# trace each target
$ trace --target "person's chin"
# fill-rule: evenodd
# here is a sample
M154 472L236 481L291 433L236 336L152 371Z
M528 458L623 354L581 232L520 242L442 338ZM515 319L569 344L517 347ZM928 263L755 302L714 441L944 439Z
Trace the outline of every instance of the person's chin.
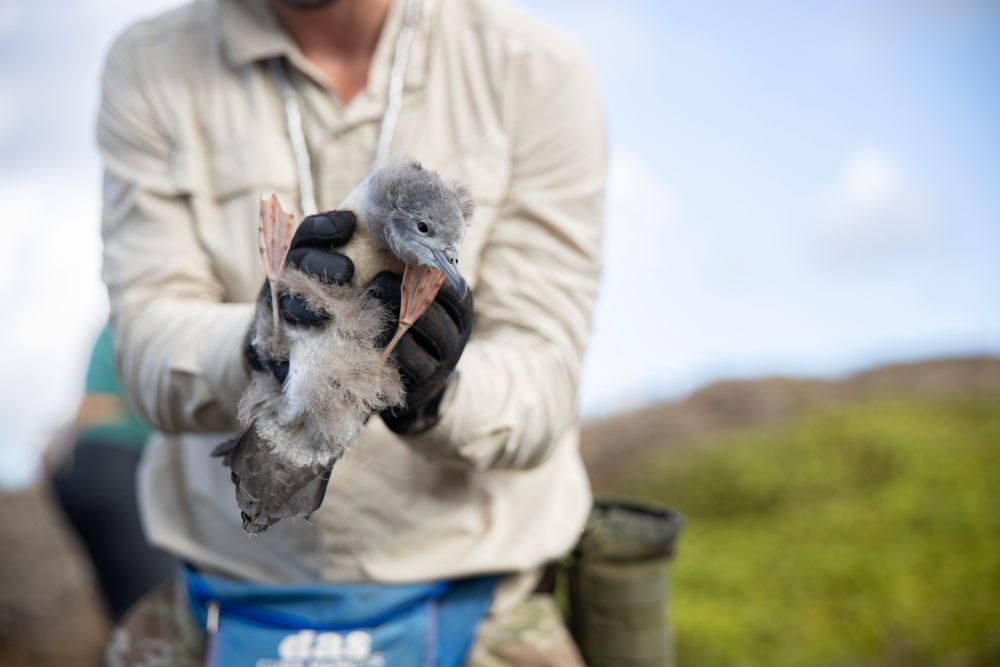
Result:
M336 0L272 0L273 2L294 9L305 10L326 8L338 1Z

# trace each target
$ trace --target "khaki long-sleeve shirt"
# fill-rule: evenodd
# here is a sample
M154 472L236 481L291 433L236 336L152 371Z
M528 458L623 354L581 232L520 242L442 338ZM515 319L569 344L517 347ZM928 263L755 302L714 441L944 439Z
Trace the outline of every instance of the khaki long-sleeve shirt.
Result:
M601 104L591 72L573 41L520 11L495 0L425 0L407 66L402 104L391 153L412 155L447 178L460 178L471 186L479 208L460 254L460 269L474 290L475 328L443 403L440 423L420 436L400 439L374 417L359 442L334 469L323 506L308 520L285 520L252 541L243 534L229 471L208 453L236 429L235 406L247 383L240 350L264 276L257 248L257 203L260 192L274 189L286 206L298 209L298 179L281 96L266 59L281 55L300 106L320 210L334 209L371 166L405 2L395 1L380 35L365 89L344 106L279 25L263 0L203 0L132 27L114 44L106 64L97 134L106 166L104 193L105 280L109 288L121 378L142 415L160 430L141 469L141 509L153 542L211 572L262 581L408 581L531 569L571 547L590 507L589 489L578 451L575 398L597 285L606 152Z

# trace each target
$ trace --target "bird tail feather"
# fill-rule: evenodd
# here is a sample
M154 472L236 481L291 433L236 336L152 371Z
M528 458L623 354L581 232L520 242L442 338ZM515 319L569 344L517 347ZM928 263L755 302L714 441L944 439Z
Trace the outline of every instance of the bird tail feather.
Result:
M223 464L230 467L232 480L236 488L236 498L241 511L244 531L250 534L259 534L281 519L299 516L307 516L319 508L322 503L333 466L343 452L338 449L327 461L304 465L281 455L260 433L254 424L246 432L219 445L213 450L212 455L223 459Z

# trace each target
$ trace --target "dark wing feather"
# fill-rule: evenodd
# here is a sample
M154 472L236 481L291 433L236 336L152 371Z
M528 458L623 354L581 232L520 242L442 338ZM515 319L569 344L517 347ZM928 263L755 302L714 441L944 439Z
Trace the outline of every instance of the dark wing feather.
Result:
M328 462L305 466L294 464L275 450L274 446L263 439L252 424L246 433L220 444L213 450L212 455L223 458L223 463L230 467L236 490L236 498L242 514L244 531L251 534L261 533L280 519L298 516L307 516L320 507L322 502L333 466L343 451L338 451Z

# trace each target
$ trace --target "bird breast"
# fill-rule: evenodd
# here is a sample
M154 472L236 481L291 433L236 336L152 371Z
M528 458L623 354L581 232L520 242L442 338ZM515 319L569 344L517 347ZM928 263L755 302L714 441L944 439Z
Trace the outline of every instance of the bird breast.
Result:
M384 271L391 271L401 276L405 268L405 264L395 257L386 249L376 244L371 238L359 215L356 230L349 243L336 250L351 258L355 268L353 284L358 287L366 287L374 278L378 274Z
M406 265L384 248L373 242L368 225L376 221L365 220L359 200L366 195L368 182L367 178L353 190L340 206L340 210L350 210L356 215L356 227L354 235L348 243L336 250L352 259L355 269L353 285L359 287L366 287L380 272L389 271L402 275Z

